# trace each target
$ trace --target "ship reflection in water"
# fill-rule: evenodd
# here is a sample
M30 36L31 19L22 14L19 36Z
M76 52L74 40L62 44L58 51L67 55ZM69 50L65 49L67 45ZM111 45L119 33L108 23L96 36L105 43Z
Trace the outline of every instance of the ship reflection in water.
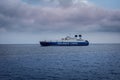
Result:
M72 37L68 36L64 38L63 38L59 41L40 41L40 45L43 46L88 46L89 44L90 43L86 40L84 40L80 37L82 37L82 35L75 35L75 37Z

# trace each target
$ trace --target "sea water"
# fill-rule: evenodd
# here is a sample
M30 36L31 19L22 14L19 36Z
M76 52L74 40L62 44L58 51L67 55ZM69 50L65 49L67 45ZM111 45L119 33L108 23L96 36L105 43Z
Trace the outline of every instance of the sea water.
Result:
M19 44L21 45L14 44L16 45L11 44L7 45L1 44L0 47L0 80L120 80L120 44L91 44L88 46L70 46L64 47L66 46L58 47L42 47L38 44L34 45L31 44L27 45Z

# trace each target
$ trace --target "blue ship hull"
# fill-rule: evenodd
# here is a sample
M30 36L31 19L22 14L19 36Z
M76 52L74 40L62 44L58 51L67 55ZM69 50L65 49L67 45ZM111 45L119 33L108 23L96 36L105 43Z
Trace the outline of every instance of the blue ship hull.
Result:
M85 42L48 42L44 41L40 42L41 46L88 46L89 44L90 43L86 40Z

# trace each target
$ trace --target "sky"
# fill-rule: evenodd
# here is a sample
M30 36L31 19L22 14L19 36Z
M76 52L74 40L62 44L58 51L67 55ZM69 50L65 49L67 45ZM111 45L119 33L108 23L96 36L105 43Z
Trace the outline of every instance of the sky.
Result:
M42 40L58 40L66 36L73 36L76 34L82 34L84 39L88 40L91 43L120 43L120 0L0 0L0 44L37 44Z

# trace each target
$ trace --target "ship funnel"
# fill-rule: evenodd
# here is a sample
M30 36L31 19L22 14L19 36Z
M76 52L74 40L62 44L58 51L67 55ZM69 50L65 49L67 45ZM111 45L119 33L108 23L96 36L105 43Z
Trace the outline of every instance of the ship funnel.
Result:
M76 34L75 37L78 37Z
M82 35L79 35L79 37L82 37Z

